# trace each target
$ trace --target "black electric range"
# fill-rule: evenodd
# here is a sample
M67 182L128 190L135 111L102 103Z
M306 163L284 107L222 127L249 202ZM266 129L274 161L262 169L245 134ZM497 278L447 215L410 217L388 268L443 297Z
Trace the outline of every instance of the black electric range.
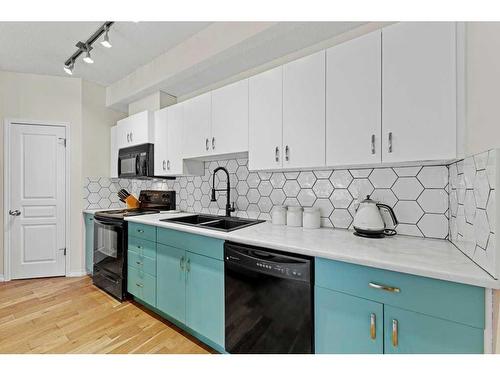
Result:
M140 207L132 209L122 209L102 211L96 212L94 216L94 249L93 284L102 289L121 301L127 298L126 288L127 284L127 259L128 237L128 222L124 219L127 217L160 213L161 211L174 210L176 207L175 191L147 190L142 190L139 197Z

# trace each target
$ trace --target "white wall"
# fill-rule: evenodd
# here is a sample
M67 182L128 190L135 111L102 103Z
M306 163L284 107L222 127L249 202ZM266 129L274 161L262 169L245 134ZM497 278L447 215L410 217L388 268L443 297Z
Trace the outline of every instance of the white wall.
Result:
M125 117L126 114L109 109L105 107L106 93L105 87L83 80L82 83L82 148L83 152L82 169L82 177L95 176L109 176L110 154L110 127L116 124L117 121Z
M69 246L70 254L70 273L77 273L83 270L84 261L82 226L82 194L83 176L109 175L109 129L116 121L126 115L105 108L105 88L76 78L71 78L7 72L0 72L0 212L4 213L3 190L3 147L4 143L3 134L4 118L15 119L62 122L69 123L71 148L70 163L70 216L69 220L70 230ZM3 229L0 234L0 274L3 274ZM0 217L0 226L3 228L3 213Z

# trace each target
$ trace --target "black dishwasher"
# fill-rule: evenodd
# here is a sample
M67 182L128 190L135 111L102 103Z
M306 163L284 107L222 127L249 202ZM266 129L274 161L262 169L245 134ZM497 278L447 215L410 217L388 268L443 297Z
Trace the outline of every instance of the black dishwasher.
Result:
M249 353L261 354L272 353L313 353L314 342L313 311L313 258L230 242L226 242L224 246L225 270L225 347L227 352L244 354Z

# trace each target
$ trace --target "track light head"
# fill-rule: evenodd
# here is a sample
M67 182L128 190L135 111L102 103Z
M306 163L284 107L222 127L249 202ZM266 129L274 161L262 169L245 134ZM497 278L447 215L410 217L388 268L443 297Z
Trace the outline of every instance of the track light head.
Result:
M83 57L83 61L87 63L88 64L93 64L94 62L95 61L91 58L90 51L88 48L86 51L86 54L84 58Z
M73 60L69 65L64 64L64 71L69 75L73 75L74 64Z
M105 34L103 40L101 41L101 45L106 48L111 48L112 46L112 44L110 42L108 33L109 29L108 27L105 27Z

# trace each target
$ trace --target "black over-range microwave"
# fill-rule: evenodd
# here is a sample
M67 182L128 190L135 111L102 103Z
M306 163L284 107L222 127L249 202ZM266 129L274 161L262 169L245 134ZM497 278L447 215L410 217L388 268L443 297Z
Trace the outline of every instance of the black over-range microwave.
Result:
M120 149L118 157L118 176L121 178L149 178L154 177L154 144L149 143Z

